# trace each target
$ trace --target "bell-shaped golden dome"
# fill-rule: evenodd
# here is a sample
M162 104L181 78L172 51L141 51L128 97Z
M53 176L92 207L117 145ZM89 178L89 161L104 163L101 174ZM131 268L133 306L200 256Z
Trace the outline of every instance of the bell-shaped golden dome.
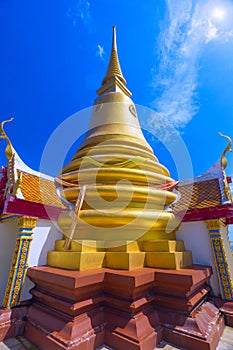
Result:
M88 132L85 139L67 166L63 168L59 176L65 185L61 193L69 202L75 204L81 186L86 185L87 187L84 204L80 213L80 224L78 238L99 239L99 234L94 229L89 236L88 232L92 227L106 228L121 227L131 223L131 230L127 226L128 234L128 239L132 239L132 230L147 231L152 228L165 228L167 223L173 214L164 209L176 199L176 193L162 189L163 185L167 184L173 181L170 177L169 171L159 163L150 146L144 137L139 123L135 106L126 90L126 83L120 68L116 46L116 29L114 25L113 30L113 40L110 61L99 97L95 100ZM82 228L82 222L92 226Z
M81 194L85 192L84 200L81 209L78 214L78 225L74 231L74 216L63 212L59 219L59 224L65 235L69 235L72 230L72 244L65 244L65 248L70 247L72 252L64 251L60 241L56 243L56 251L48 253L48 265L70 268L86 269L103 266L129 269L142 267L144 263L148 266L166 267L181 266L182 257L187 253L182 251L183 244L176 245L174 232L171 232L171 223L175 222L175 215L167 208L176 199L177 195L169 189L169 184L174 182L166 168L159 162L152 149L144 137L139 123L136 109L134 104L130 98L131 94L127 88L119 63L116 45L116 29L114 25L113 30L113 40L109 66L101 87L97 92L99 96L95 101L92 111L90 125L84 140L71 160L62 170L58 179L59 184L64 186L60 189L61 196L76 208ZM169 250L179 246L179 252L166 253L161 261L158 251L151 253L151 249L155 244L149 245L142 243L149 240L156 240L157 248L162 246ZM169 238L175 243L167 244ZM164 240L165 244L161 244L159 240ZM188 253L188 262L192 261ZM168 225L170 233L166 233ZM106 256L101 253L106 251Z

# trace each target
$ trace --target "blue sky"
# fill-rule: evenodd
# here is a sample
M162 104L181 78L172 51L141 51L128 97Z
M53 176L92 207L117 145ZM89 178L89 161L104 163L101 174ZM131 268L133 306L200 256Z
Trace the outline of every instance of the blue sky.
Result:
M84 108L91 106L106 70L111 47L112 25L117 24L118 49L122 70L135 103L154 109L163 115L166 120L177 129L183 139L192 160L194 176L201 174L218 159L227 142L216 133L219 131L233 137L233 105L232 101L233 85L233 1L227 0L120 0L112 2L105 0L33 0L0 0L0 120L7 119L13 115L14 121L6 126L6 130L16 150L27 165L38 171L43 150L51 134L67 117ZM161 145L153 141L154 150L161 162L171 170L173 177L177 175L171 160ZM153 134L172 138L165 125L152 118L147 121ZM233 174L233 155L229 154L228 176ZM3 140L0 144L0 156L1 164L5 164ZM48 173L53 171L48 167Z

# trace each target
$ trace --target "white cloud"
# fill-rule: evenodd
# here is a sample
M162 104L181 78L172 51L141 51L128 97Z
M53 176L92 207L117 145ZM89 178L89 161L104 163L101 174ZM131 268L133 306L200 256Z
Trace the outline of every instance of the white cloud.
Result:
M223 41L227 41L233 37L233 27L232 23L233 15L233 5L227 0L166 0L167 8L167 12L161 28L161 32L158 41L159 62L158 69L153 71L153 85L157 96L152 104L157 111L162 114L176 127L184 127L191 120L198 110L198 97L197 95L199 60L200 55L205 46L210 42L219 40ZM152 124L157 121L150 120Z
M67 16L71 18L72 21L74 26L81 20L84 24L87 24L90 20L90 2L86 0L68 0L69 2L69 7L67 11Z
M105 52L103 46L102 47L99 43L97 46L97 51L96 55L99 57L100 57L101 60L104 60Z

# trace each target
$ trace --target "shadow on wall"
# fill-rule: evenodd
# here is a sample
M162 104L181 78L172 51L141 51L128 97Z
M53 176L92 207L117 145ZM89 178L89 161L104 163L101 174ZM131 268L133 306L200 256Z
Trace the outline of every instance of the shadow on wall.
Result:
M38 220L36 227L34 230L33 239L31 244L28 262L28 267L46 265L47 255L48 251L54 250L55 240L61 239L63 233L57 228L56 223L48 220ZM31 294L28 292L32 289L34 285L27 276L24 283L21 301L22 300L26 300L31 298Z
M185 244L185 248L192 251L193 261L194 264L198 264L208 266L212 266L213 274L210 279L210 283L213 290L215 296L219 296L220 291L219 290L218 280L216 272L212 250L209 233L205 224L204 221L198 221L194 222L190 222L182 223L176 234L176 238L179 240L183 240Z

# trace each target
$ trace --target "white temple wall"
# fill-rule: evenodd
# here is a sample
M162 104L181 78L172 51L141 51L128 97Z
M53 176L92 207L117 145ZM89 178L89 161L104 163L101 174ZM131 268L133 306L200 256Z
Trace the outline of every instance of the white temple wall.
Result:
M28 261L28 266L36 266L45 265L47 257L47 252L54 249L55 240L61 239L62 233L56 226L52 221L44 220L38 220L36 226L34 230L33 239L31 243L30 251Z
M17 221L18 220L6 223L0 223L0 274L1 278L0 283L0 305L2 304L8 279L9 274L10 270L16 242L16 238L18 231L18 223Z
M28 260L28 267L46 265L47 251L54 250L54 246L55 240L61 239L62 234L52 221L45 220L38 220L37 223L35 230L34 228L33 238L30 249ZM23 289L22 296L22 300L26 300L31 298L31 293L30 295L29 290L33 287L33 283L26 277Z
M211 244L208 230L204 221L199 221L197 222L192 222L182 223L178 231L177 230L176 238L179 240L183 240L185 244L185 250L192 250L193 259L193 263L202 265L211 266L213 271L213 274L210 280L211 287L215 296L219 296L220 292L218 282L213 256Z

